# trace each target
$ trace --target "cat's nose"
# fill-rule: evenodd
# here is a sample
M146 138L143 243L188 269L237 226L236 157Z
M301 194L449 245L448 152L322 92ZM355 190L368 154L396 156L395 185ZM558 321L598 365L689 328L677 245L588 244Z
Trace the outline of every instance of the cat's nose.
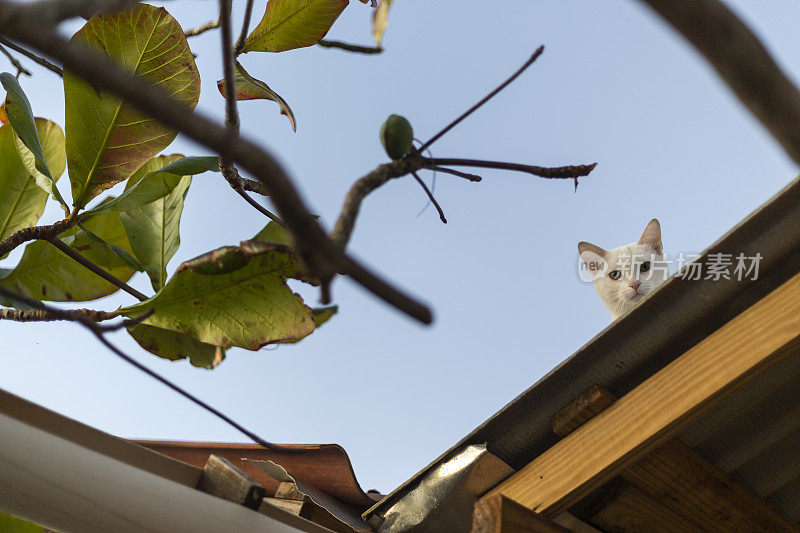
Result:
M631 281L629 282L629 286L635 290L639 290L638 289L640 286L641 282L637 280L635 281Z

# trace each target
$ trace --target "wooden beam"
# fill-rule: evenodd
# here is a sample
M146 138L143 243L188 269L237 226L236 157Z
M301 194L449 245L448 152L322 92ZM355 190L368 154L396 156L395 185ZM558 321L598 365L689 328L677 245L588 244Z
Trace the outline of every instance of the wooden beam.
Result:
M471 533L569 533L569 530L515 502L508 498L501 495L497 495L492 497L479 500L475 506Z
M657 500L662 502L696 524L703 531L716 532L739 531L797 531L797 527L786 519L760 498L750 492L692 449L674 438L655 450L640 461L624 470L620 475Z
M553 431L559 436L564 437L576 429L614 403L617 399L613 395L598 385L594 385L587 391L571 402L557 413L552 424Z
M258 509L266 493L265 488L259 484L244 472L224 458L213 454L209 458L196 488L202 491L252 509Z
M723 398L776 362L800 349L800 274L798 274L682 355L582 426L570 434L492 490L487 496L502 494L533 510L552 517L566 509L665 442Z
M606 531L676 533L683 533L701 531L707 531L644 492L635 486L620 480L622 485L615 487L599 505L587 513L587 520Z

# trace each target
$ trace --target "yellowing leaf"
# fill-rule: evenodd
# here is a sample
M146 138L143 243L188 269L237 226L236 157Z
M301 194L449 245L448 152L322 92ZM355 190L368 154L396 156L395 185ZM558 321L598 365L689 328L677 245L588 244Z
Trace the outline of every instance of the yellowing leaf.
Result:
M388 24L388 13L393 0L380 0L380 2L372 15L372 33L379 47L382 42L382 38Z
M268 0L264 16L259 24L248 37L243 52L255 51L278 52L315 45L324 37L343 10L347 7L349 0Z
M67 71L64 75L66 115L67 158L74 205L80 208L104 190L125 179L172 142L178 132L159 123L111 94L101 91ZM197 106L200 90L199 74L180 25L166 10L145 4L140 4L128 11L90 19L72 38L97 48L132 72L145 78L186 106L187 112Z
M311 309L285 284L288 278L304 279L303 272L290 248L283 245L252 240L239 245L220 248L182 264L169 281L153 298L121 310L127 317L136 317L154 309L152 314L143 320L142 324L182 333L202 343L228 348L236 346L255 351L267 344L305 337L317 327Z
M234 76L236 100L241 100L264 99L275 101L279 104L281 114L286 115L291 124L293 131L296 131L296 123L294 113L284 99L270 88L267 84L251 76L238 61L235 64L235 78ZM226 98L226 84L224 78L216 83L221 94Z
M142 348L160 357L171 360L177 360L188 358L193 366L211 369L217 366L225 357L225 348L200 342L184 334L174 331L143 324L137 324L127 328L128 332Z

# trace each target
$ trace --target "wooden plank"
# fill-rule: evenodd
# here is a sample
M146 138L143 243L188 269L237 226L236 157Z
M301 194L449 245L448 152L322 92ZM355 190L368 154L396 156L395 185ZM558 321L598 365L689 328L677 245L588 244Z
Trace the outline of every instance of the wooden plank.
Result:
M621 476L698 525L704 531L717 532L742 531L797 531L796 527L760 498L754 495L707 460L679 441L673 439L621 473Z
M569 530L534 512L502 495L497 495L490 498L482 499L477 502L474 509L472 529L470 533L568 533Z
M571 402L557 413L552 424L552 428L555 433L560 436L566 436L589 420L614 403L616 399L612 394L595 384L587 391Z
M657 501L690 520L705 531L785 531L796 530L795 526L764 501L750 492L696 452L676 439L672 439L620 473L621 477L632 483ZM563 437L612 404L617 399L610 393L596 385L558 412L554 420L553 431Z
M572 505L676 434L680 429L700 416L721 399L779 360L800 349L800 274L798 274L705 339L545 452L491 491L487 495L503 494L523 505L547 516L554 516Z
M265 504L268 504L284 510L296 515L300 515L302 509L304 504L304 500L286 499L270 497L265 497L260 508Z
M278 487L275 492L274 497L279 499L304 500L306 496L298 490L296 483L292 482L280 482Z
M696 524L653 498L633 485L625 484L614 490L604 502L593 511L589 512L585 518L605 531L638 532L685 533L705 531Z
M212 454L209 458L198 483L197 488L205 492L252 509L258 509L266 493L266 489L256 482L249 476L226 459Z

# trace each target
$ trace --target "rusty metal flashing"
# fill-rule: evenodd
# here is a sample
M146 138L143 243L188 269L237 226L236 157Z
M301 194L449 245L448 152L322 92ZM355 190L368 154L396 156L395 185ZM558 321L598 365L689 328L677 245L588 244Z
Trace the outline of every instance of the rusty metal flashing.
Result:
M519 469L554 444L559 439L551 430L552 419L556 412L595 383L621 397L778 286L800 270L800 178L798 178L704 251L697 260L704 261L713 253L743 254L750 256L761 253L761 270L757 280L685 280L672 277L640 305L613 323L566 360L430 464L367 511L363 516L368 520L387 516L393 506L421 484L428 475L465 447L474 444L486 443L488 450L515 469Z

